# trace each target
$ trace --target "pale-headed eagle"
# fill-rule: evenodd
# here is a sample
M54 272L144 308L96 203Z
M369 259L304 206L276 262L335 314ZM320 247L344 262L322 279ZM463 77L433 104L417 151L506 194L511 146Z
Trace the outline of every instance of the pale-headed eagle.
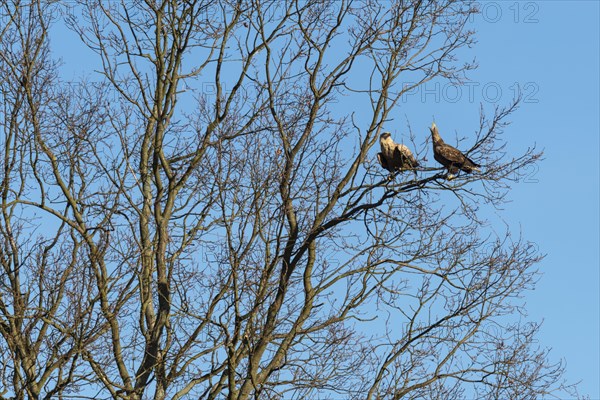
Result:
M453 174L457 174L459 170L469 173L476 171L480 171L477 167L481 166L472 161L457 149L445 143L440 136L436 124L433 122L430 128L433 142L433 151L435 160L447 168L449 174L447 179L449 180L454 178Z
M396 143L391 139L391 135L388 131L381 134L380 139L381 152L377 154L378 160L383 168L391 172L406 170L413 170L416 174L415 168L419 166L417 161L409 149L405 145Z

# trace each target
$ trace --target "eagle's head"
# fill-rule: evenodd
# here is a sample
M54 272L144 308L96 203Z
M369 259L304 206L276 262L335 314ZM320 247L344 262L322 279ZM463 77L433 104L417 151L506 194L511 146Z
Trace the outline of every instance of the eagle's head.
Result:
M432 122L432 124L430 128L429 128L432 134L437 131L437 127L435 123L436 122Z
M443 141L440 136L439 133L438 129L435 123L434 121L429 129L431 133L434 144L436 143L443 142Z
M393 152L393 147L394 149L395 144L391 137L391 133L389 132L385 132L380 135L380 138L379 142L382 150L389 158Z

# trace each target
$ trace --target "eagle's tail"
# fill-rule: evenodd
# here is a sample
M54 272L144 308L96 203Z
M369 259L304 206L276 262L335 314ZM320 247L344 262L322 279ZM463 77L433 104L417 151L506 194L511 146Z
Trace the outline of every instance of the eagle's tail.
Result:
M463 165L463 168L461 168L463 171L468 173L475 172L481 172L481 168L480 170L481 165L474 162L470 159L466 157L466 161Z

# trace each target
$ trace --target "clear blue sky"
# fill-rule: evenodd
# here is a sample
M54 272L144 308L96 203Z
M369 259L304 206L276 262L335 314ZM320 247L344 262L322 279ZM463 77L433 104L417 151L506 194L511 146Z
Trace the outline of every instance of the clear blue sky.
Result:
M511 116L512 123L506 131L510 151L518 154L533 144L544 151L544 159L537 170L528 171L528 177L514 186L509 196L512 201L500 214L514 230L520 230L525 238L535 243L547 256L539 266L542 275L535 290L528 293L526 299L529 319L544 322L539 338L541 346L552 348L551 358L556 361L563 359L567 362L567 379L572 382L581 380L580 392L600 400L600 343L599 176L600 94L599 33L600 10L598 1L485 1L481 3L482 15L474 17L473 26L477 31L478 44L464 55L478 60L479 68L470 74L471 84L459 92L454 88L429 84L427 93L418 93L400 105L397 129L389 129L400 133L408 120L413 128L424 127L418 134L423 134L433 118L449 133L458 132L467 137L477 127L480 102L489 111L496 105L509 104L518 85L524 96L521 108ZM86 70L91 74L91 68L86 68L73 35L66 35L59 45L72 50L61 53L66 66L77 66L75 76Z
M515 234L521 231L524 238L533 242L546 257L538 266L542 274L535 290L527 293L525 300L530 320L544 322L538 339L542 347L552 347L551 360L563 359L567 364L566 378L571 382L581 381L579 393L589 395L593 399L600 399L600 294L599 145L600 128L599 37L600 3L595 1L484 1L480 3L481 15L474 17L471 25L477 32L478 43L474 48L464 52L465 62L475 57L480 67L469 75L471 81L464 89L433 82L407 98L398 111L396 135L404 132L407 119L418 135L427 136L426 129L433 117L448 136L470 137L477 127L480 103L489 112L510 102L516 90L521 90L524 97L520 109L510 117L512 123L505 132L509 152L517 156L533 144L544 151L544 159L537 169L526 170L527 177L514 186L508 197L512 202L497 214L508 223Z
M507 130L507 139L517 151L535 143L544 150L544 158L537 171L531 171L530 179L515 186L509 197L513 200L502 214L511 223L522 230L524 237L536 243L547 256L539 266L543 274L535 290L526 296L530 319L544 321L539 339L541 345L551 347L554 359L564 358L567 363L567 378L572 381L582 380L579 392L600 400L600 338L599 181L600 92L599 39L600 6L598 1L481 2L483 14L474 21L479 42L474 50L480 67L471 77L482 86L495 81L505 97L497 103L509 102L514 82L520 83L525 95L523 106L511 117L513 123ZM491 103L496 96L491 83L488 94L476 91L476 102Z

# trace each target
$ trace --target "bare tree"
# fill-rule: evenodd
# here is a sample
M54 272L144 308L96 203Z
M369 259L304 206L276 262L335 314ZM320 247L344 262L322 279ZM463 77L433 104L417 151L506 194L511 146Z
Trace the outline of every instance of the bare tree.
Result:
M447 181L442 166L421 167L418 174L389 174L375 164L373 148L402 95L434 78L460 83L472 66L454 58L457 50L472 43L473 35L465 26L476 9L470 2L448 0L379 2L342 0L266 1L83 1L68 5L13 0L2 8L8 22L0 34L3 145L0 318L3 397L29 398L68 396L133 399L363 398L372 399L429 398L537 398L564 390L561 364L551 364L546 349L535 347L536 325L514 317L521 309L520 297L536 280L535 264L541 257L530 243L509 233L495 238L483 227L481 207L501 206L512 181L541 155L533 149L519 156L504 156L501 134L518 101L486 118L483 112L473 139L461 146L484 167L482 172ZM58 9L78 37L98 56L99 78L68 84L60 80L60 67L50 53L51 28ZM426 141L417 151L420 158L430 149Z

